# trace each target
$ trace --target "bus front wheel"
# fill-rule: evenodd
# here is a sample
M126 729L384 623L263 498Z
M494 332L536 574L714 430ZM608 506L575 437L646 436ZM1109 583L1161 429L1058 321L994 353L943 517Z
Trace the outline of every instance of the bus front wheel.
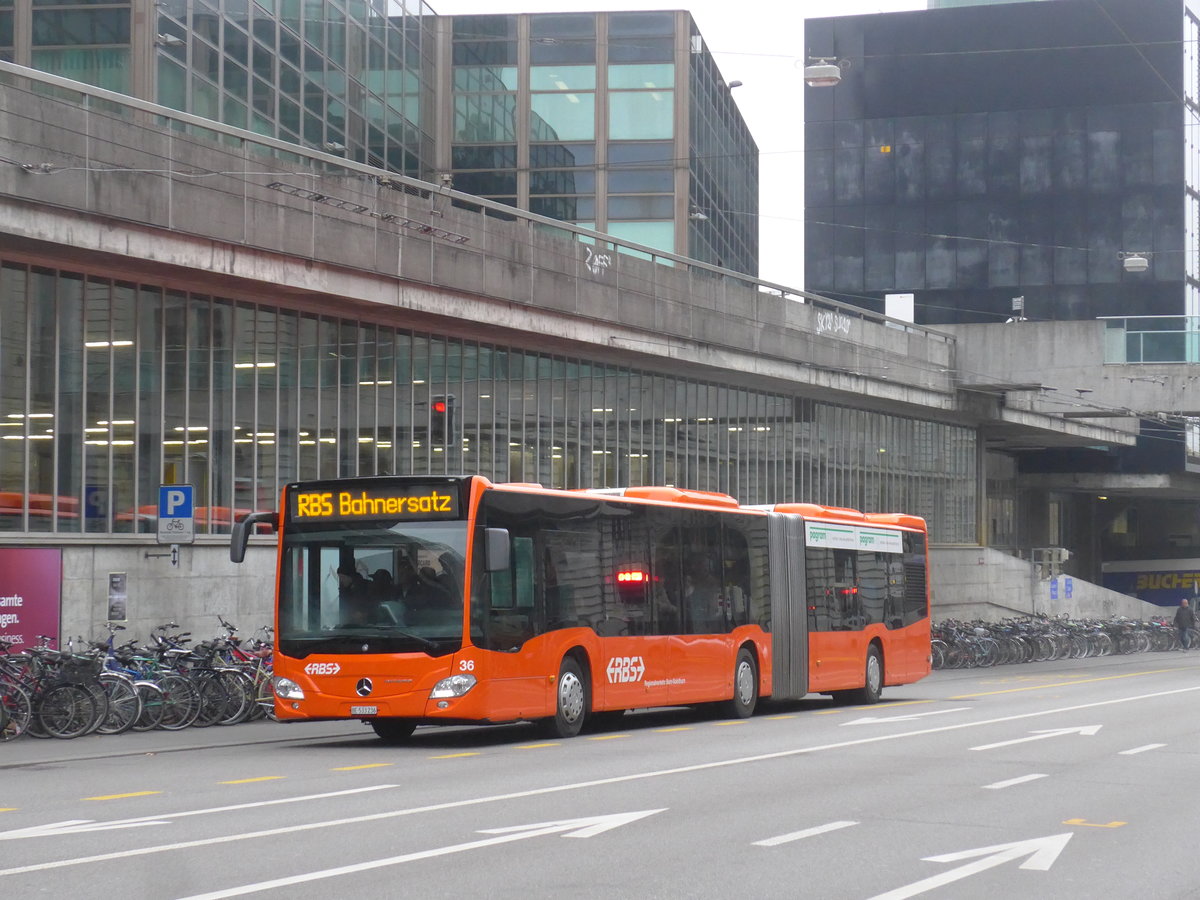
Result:
M747 718L754 714L758 697L758 674L753 655L744 647L739 650L735 665L733 683L733 698L724 704L724 711L729 718Z
M556 715L545 722L550 735L564 738L574 737L579 734L588 716L590 704L588 686L578 661L573 657L568 656L563 659L556 685Z
M388 744L399 744L405 742L414 732L416 725L415 721L408 719L392 718L370 719L370 725L378 737Z

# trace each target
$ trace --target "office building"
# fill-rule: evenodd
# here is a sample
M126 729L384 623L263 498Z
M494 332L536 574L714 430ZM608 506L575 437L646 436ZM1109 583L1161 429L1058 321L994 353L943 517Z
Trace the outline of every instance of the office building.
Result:
M990 543L1017 551L1060 542L1098 567L1116 561L1200 559L1200 525L1193 510L1200 493L1200 395L1192 386L1200 354L1200 9L1190 0L1054 0L1003 4L942 4L953 8L808 20L805 42L812 56L837 62L842 78L835 87L806 94L806 269L808 289L880 312L910 311L915 321L976 335L962 374L1014 404L1103 421L1141 422L1137 449L1053 451L1031 446L1007 457L988 454Z

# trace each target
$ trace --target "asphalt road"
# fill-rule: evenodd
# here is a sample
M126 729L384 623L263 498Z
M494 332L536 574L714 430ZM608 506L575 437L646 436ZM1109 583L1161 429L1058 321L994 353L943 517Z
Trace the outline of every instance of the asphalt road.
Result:
M747 721L715 720L685 709L627 715L620 727L563 741L542 739L530 726L419 730L408 747L386 748L358 723L263 724L57 742L26 739L0 746L0 897L110 893L137 898L330 897L759 897L885 900L908 898L1200 898L1195 859L1200 820L1192 802L1200 741L1200 654L1162 653L935 674L918 685L889 689L876 707L836 707L823 698L766 707Z

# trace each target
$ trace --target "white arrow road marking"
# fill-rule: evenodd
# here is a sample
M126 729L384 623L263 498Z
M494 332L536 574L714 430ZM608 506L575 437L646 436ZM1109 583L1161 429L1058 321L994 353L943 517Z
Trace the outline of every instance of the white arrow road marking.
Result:
M1019 868L1048 871L1074 833L1068 832L1056 835L923 858L932 862L952 862L979 857L976 861L900 888L878 895L870 900L903 900L1024 857L1029 857Z
M339 791L253 802L172 813L109 821L83 820L69 820L0 832L0 840L10 840L26 838L64 835L98 831L170 824L173 820L187 817L329 798L394 788L398 785L385 784Z
M754 846L770 847L814 836L860 824L854 821L838 821L807 829L754 842Z
M557 833L564 837L591 837L663 811L657 809L637 812L607 815L484 830L479 833L498 835L490 838L312 872L196 895L182 900L220 900L252 893L436 857Z
M977 751L988 750L1028 742L1071 734L1092 736L1096 734L1102 726L1098 725L1078 727L1042 730L1031 732L1031 736L1007 741L983 745L970 748Z
M865 717L841 723L842 727L855 725L910 721L937 715L972 709L969 707L936 710L927 712L895 716Z

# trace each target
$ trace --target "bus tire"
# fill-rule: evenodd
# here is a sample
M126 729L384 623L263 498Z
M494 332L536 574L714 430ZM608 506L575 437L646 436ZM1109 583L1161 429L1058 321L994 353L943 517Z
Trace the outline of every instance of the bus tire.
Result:
M873 704L879 701L883 687L883 660L878 646L872 643L868 646L864 669L864 686L856 691L850 692L854 702L861 704Z
M758 697L758 673L753 654L745 646L739 649L734 669L733 688L733 697L723 705L723 712L729 718L743 719L752 716L756 708Z
M563 659L555 688L556 700L556 712L554 717L546 720L546 726L551 735L562 738L574 737L579 734L588 716L590 708L590 701L588 684L577 660L570 655Z
M401 744L406 742L414 732L416 725L415 720L399 718L381 718L369 720L371 727L379 738L386 744Z

